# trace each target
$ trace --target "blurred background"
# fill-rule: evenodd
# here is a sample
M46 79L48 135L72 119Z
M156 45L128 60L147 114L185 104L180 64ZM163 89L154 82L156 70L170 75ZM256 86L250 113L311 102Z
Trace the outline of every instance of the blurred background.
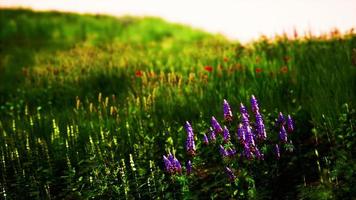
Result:
M258 38L261 34L269 36L283 33L292 34L295 29L302 33L311 31L316 35L322 32L329 32L330 29L337 28L342 32L356 26L356 1L352 0L253 0L246 1L242 0L221 0L217 1L207 0L197 0L193 1L185 0L104 0L100 1L96 0L55 0L51 1L43 0L1 0L0 7L18 7L31 8L37 10L51 10L66 11L84 13L97 13L114 15L119 16L125 15L146 16L157 16L172 22L182 23L214 33L220 33L232 39L237 39L243 42Z

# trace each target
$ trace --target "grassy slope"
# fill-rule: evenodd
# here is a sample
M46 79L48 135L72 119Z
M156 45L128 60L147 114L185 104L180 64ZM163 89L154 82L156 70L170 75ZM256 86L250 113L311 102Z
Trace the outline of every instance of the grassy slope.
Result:
M281 107L286 99L286 93L294 92L288 100L295 99L313 113L320 116L324 112L336 112L342 103L351 102L356 97L353 90L355 69L351 64L351 49L356 45L353 37L340 42L336 39L327 41L320 40L300 41L288 41L260 42L251 47L245 48L227 41L220 37L214 36L185 27L166 23L160 19L152 18L142 19L127 17L119 19L103 16L90 16L68 15L61 13L35 13L27 10L17 11L4 9L1 13L1 24L0 38L2 46L1 51L1 80L0 92L2 97L0 101L4 103L9 94L15 95L15 88L25 89L28 94L24 100L33 96L31 91L33 87L37 87L34 92L42 94L44 90L49 92L53 90L35 85L42 80L46 70L57 70L64 72L62 78L66 80L59 84L55 81L51 81L59 92L62 88L66 89L73 79L80 79L78 84L71 85L73 92L68 94L59 94L59 96L72 98L77 95L82 97L100 92L108 94L115 94L128 88L117 85L115 79L119 80L126 77L105 77L117 75L109 71L116 70L128 76L132 75L135 70L153 71L157 73L162 70L167 72L174 71L186 76L191 72L196 73L203 73L202 66L209 65L216 67L220 65L224 68L233 68L240 64L245 70L241 79L234 74L227 84L242 83L248 92L263 96L266 102L276 102L275 106ZM273 73L278 77L255 79L254 68L261 68L265 71L262 76ZM291 74L284 77L278 76L279 69L286 65ZM27 74L28 70L32 73L36 83L25 83L26 77L22 74ZM227 92L246 93L225 86ZM43 102L42 97L34 95L39 104ZM89 71L86 76L79 76L82 71ZM217 85L221 84L215 77L212 83ZM229 58L229 63L222 62L225 57ZM282 59L290 56L288 64ZM88 85L79 84L84 81ZM58 100L60 105L65 102ZM286 79L291 79L289 83Z
M156 146L174 147L183 153L182 145L185 138L181 126L186 119L195 122L207 121L211 115L220 113L221 101L226 97L235 109L242 102L246 102L251 94L255 94L260 100L261 104L268 112L287 111L298 116L297 126L301 127L300 134L310 135L310 121L320 122L322 113L326 115L332 127L336 124L340 106L347 101L352 106L356 102L355 83L356 68L352 64L352 49L356 47L356 36L350 35L343 39L337 36L329 40L317 38L292 40L281 38L273 41L263 40L253 44L242 46L235 42L228 41L222 37L212 35L180 25L170 24L156 18L116 18L105 16L80 15L49 12L35 12L27 10L0 10L0 108L2 128L8 132L17 132L10 127L18 120L18 126L33 138L41 138L48 141L51 159L60 163L62 158L67 156L55 151L62 142L53 142L52 119L56 119L61 133L65 134L67 126L78 126L80 137L72 148L80 152L81 158L71 157L73 163L77 163L93 152L84 147L90 136L95 140L101 141L97 133L107 131L108 143L119 133L123 139L114 151L102 146L98 147L109 154L115 152L114 158L126 158L128 153L136 152L136 156L144 167L149 160L160 160L165 149ZM38 111L44 115L43 124L39 123L35 131L27 129L31 123L25 112L26 107L34 118ZM21 155L26 147L22 142L12 146L12 151L17 148ZM115 118L110 117L110 105L117 109ZM213 72L209 73L204 70L205 65L213 66ZM142 78L134 75L139 69L143 72ZM91 111L90 104L94 105L95 115ZM255 73L256 68L262 69L262 73ZM287 69L288 73L283 73L280 69ZM63 170L59 163L57 171ZM109 103L104 103L107 95ZM99 158L98 162L103 162L104 158ZM61 191L63 186L56 185ZM103 98L97 98L100 92ZM49 176L56 177L54 172ZM115 99L110 96L115 93ZM201 127L207 126L202 122ZM165 132L171 133L168 137ZM33 148L39 145L34 143Z

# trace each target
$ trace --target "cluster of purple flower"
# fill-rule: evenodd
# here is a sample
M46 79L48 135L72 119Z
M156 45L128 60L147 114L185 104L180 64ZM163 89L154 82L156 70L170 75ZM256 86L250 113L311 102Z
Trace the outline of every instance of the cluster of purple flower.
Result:
M181 174L182 170L181 166L178 160L171 154L169 154L168 157L164 156L163 155L163 159L165 166L165 170L170 174ZM188 155L193 156L195 155L196 148L195 145L193 129L190 123L187 121L184 127L187 133L186 148ZM192 170L192 163L189 159L188 162L186 164L186 169L187 175L191 174Z
M285 118L282 113L281 111L278 116L277 122L276 124L278 128L279 126L279 137L282 142L285 143L287 142L288 138L287 134L289 134L293 132L294 130L293 120L289 114L287 117L287 121ZM285 127L287 124L287 132L285 128Z
M266 140L267 137L265 128L262 116L259 111L259 107L257 99L252 94L251 100L251 104L252 112L254 113L255 117L255 125L254 127L250 125L249 115L245 106L241 103L240 107L241 121L241 122L238 127L237 134L239 140L242 145L243 145L244 149L243 154L246 158L251 159L254 157L262 160L264 159L264 155L260 152L258 148L255 140Z
M170 153L168 156L163 155L163 159L165 167L165 171L172 175L173 174L181 174L182 172L182 168L180 163L178 159L176 158Z
M254 95L252 95L250 100L252 113L254 114L255 122L251 123L247 108L241 103L240 106L241 122L238 126L237 133L237 137L243 148L242 155L249 159L253 159L264 160L264 154L259 150L258 145L267 139L267 136L263 118L261 114L258 102ZM203 134L203 142L205 145L209 145L209 141L215 143L217 135L221 134L224 142L229 147L225 148L223 145L219 145L219 149L220 155L224 158L233 158L237 153L236 149L232 148L231 138L229 130L226 126L222 127L214 116L211 117L211 126L207 134ZM282 113L279 114L276 124L279 129L279 137L282 143L287 143L287 134L292 133L294 129L293 120L289 114L286 120ZM194 156L196 152L193 129L190 123L187 121L184 127L187 133L187 137L185 146L188 155ZM181 173L182 169L179 161L170 154L167 156L169 157L163 156L166 171L171 174ZM231 108L228 102L224 98L223 104L224 120L230 124L233 120L233 116ZM236 177L233 172L228 166L225 170L230 180L233 181ZM277 143L274 147L274 151L277 159L280 159L280 147ZM192 171L192 163L189 159L186 164L186 168L188 176Z
M237 151L234 149L230 147L226 149L221 145L219 147L219 151L221 155L221 156L226 157L232 157L236 155Z

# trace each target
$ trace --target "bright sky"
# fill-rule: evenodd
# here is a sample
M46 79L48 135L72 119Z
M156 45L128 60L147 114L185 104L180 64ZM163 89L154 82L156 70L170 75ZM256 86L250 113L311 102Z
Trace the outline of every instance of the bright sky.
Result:
M53 10L68 11L84 13L102 13L119 16L123 15L154 16L158 16L172 22L177 22L190 25L210 32L223 34L232 39L237 39L241 41L247 41L256 38L262 34L270 36L284 31L291 34L295 27L301 33L311 30L314 33L327 32L336 27L342 31L346 31L353 27L356 27L356 0L0 0L0 7L10 7L15 6L28 7L39 10Z

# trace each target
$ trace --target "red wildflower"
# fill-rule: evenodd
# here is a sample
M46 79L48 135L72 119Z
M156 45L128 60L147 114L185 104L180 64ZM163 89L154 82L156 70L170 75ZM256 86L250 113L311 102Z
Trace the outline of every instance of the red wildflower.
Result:
M143 76L143 72L140 70L136 70L135 75L137 77L142 77Z
M224 58L224 62L228 62L229 59L226 57Z
M285 74L286 73L288 72L288 67L286 66L284 66L280 68L280 72Z
M261 73L262 71L262 69L260 68L256 68L255 71L257 73Z
M209 66L205 66L204 69L205 70L209 72L212 72L213 68L214 67Z

